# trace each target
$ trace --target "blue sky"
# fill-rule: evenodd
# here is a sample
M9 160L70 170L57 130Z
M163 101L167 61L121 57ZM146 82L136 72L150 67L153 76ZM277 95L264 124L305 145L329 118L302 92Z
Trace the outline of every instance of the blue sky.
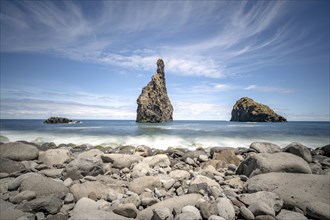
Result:
M164 61L169 96L174 107L174 119L213 120L229 120L232 107L239 98L248 96L259 102L266 104L290 120L329 120L329 1L130 1L9 1L1 0L1 118L43 119L52 116L62 116L77 119L136 119L136 100L142 89L156 71L156 60L161 57Z

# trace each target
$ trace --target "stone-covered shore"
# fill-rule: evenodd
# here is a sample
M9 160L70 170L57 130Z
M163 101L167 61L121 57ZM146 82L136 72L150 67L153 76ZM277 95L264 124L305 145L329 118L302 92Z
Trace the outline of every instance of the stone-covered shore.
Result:
M206 150L199 148L195 150L172 148L165 150L152 149L146 146L122 146L115 149L87 146L79 146L62 144L58 146L48 143L41 145L25 142L11 142L0 145L1 160L0 167L0 219L38 220L93 219L141 219L166 220L206 219L210 220L233 219L330 219L330 145L315 149L311 149L299 143L293 143L282 149L274 143L253 142L249 148L226 148L216 147Z

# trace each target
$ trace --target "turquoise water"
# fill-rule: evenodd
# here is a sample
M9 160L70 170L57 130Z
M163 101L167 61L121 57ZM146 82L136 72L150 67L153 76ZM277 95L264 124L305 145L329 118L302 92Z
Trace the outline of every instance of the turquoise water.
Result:
M41 120L0 120L1 124L0 129L0 134L8 138L12 141L23 140L40 143L45 142L85 144L97 145L101 144L115 147L121 145L146 145L157 148L164 149L168 147L190 147L188 148L202 147L206 148L215 146L234 147L248 147L253 141L267 141L275 143L283 147L294 141L302 143L311 148L321 147L330 143L330 122L299 122L277 123L248 123L221 121L177 121L159 124L140 124L130 120L84 120L79 124L43 124Z

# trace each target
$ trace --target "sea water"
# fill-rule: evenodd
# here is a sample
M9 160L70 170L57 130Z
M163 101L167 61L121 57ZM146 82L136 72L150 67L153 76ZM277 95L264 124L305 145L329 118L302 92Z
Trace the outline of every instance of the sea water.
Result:
M298 122L276 123L250 123L219 121L176 121L172 122L155 124L149 123L137 123L132 120L81 120L81 124L44 124L42 120L0 120L0 134L6 137L11 141L23 140L36 143L53 142L58 145L62 143L66 144L73 143L77 145L84 144L99 145L115 147L122 145L145 145L156 148L163 149L170 147L182 147L193 148L202 147L207 148L216 146L229 147L248 147L252 142L259 141L263 141L272 142L282 147L286 146L292 142L300 142L309 147L315 148L324 146L330 143L330 122Z

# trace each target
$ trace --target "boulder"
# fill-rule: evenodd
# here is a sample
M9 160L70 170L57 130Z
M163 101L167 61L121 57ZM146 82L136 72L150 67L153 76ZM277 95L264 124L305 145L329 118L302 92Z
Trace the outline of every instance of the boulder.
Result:
M9 173L22 172L26 170L25 166L22 163L5 158L0 157L0 173Z
M137 100L138 107L137 110L137 115L136 122L151 122L155 123L171 121L173 120L173 108L167 93L164 68L165 66L163 60L158 59L157 64L157 73L153 76L151 81L149 82L147 86L143 88L141 93Z
M142 162L146 163L147 164L152 168L156 166L157 164L160 167L166 167L171 165L171 163L167 155L165 154L158 154L154 156L150 156L143 159Z
M136 219L144 220L145 219L150 219L153 215L153 211L154 209L163 208L168 208L172 214L173 209L175 208L179 210L180 210L185 206L190 205L195 206L196 203L198 199L202 198L203 197L199 194L189 194L185 195L168 199L165 200L155 204L139 212Z
M271 216L275 216L275 212L274 209L273 209L266 204L260 201L257 201L253 203L247 208L255 215L253 216L267 215Z
M21 192L27 190L34 191L36 194L36 196L46 196L54 194L55 195L60 195L65 194L69 192L68 188L63 185L65 184L62 183L46 177L45 177L30 176L24 179L23 179L20 185L19 190Z
M99 204L96 202L88 198L84 197L83 196L76 204L73 210L72 211L70 220L79 220L83 219L85 220L106 219L127 220L132 218L127 218L123 216L115 214L115 213L108 211L101 210Z
M29 201L25 203L22 203L15 208L26 212L31 212L33 211L38 212L36 211L41 211L47 214L54 214L58 213L62 205L61 200L54 196L47 196L43 197L39 197L33 200Z
M143 157L138 155L134 155L116 154L105 154L101 156L103 162L108 163L112 163L113 167L121 169L126 167L129 168L130 168L133 163L137 163L142 161Z
M245 218L243 219L250 220L254 220L255 218L254 214L247 208L243 205L241 206L240 207L240 214Z
M45 169L38 172L42 174L43 174L48 177L57 178L55 177L60 177L64 169Z
M133 167L131 174L133 178L141 177L147 175L148 173L150 174L156 172L156 171L152 169L149 165L143 162L141 162L137 164Z
M292 154L282 152L274 154L264 153L252 154L240 164L236 172L239 175L243 174L249 177L263 173L274 172L283 172L298 173L302 173L311 174L312 172L307 162L301 158Z
M70 150L66 149L50 149L46 151L41 151L39 154L39 161L41 161L45 164L49 166L52 166L56 164L63 164L70 159Z
M173 217L171 211L167 208L156 208L151 211L153 211L153 215L151 219L154 220L173 220Z
M25 215L25 213L20 210L16 209L15 210L15 205L9 202L5 201L1 199L0 200L0 220L16 220Z
M0 153L1 157L6 158L17 161L32 160L37 159L39 155L39 153L38 149L34 146L30 144L28 144L17 142L12 142L8 143L0 145Z
M312 161L312 156L310 151L307 147L302 144L297 142L293 142L283 149L283 152L286 152L291 153L302 158L309 163L313 162Z
M115 213L122 216L130 218L136 218L138 211L136 207L133 203L128 203L126 204L121 204L116 207L113 211Z
M181 181L187 179L191 178L190 177L190 173L188 171L182 170L174 170L170 172L169 175L172 178L176 180L180 180Z
M245 183L244 187L244 191L250 193L261 191L266 191L273 192L283 199L283 207L289 209L296 207L300 208L302 210L306 211L306 205L310 202L321 202L327 204L330 200L329 176L310 174L281 173L280 173L269 173L257 175L251 178Z
M34 191L26 190L27 191L23 191L11 198L10 199L11 202L15 204L21 203L23 200L27 200L28 201L33 199L36 198L36 193Z
M253 142L252 144L251 142L250 148L255 150L256 152L261 153L277 153L282 151L280 146L277 145L272 143L266 142Z
M266 105L261 104L256 102L252 99L247 97L244 97L237 101L233 107L231 114L231 120L229 121L248 122L285 122L287 121L284 117L277 114L270 108Z
M238 199L246 205L248 206L257 201L260 202L267 204L270 208L274 209L275 212L279 212L281 209L283 205L283 200L276 194L272 192L263 191L259 191L259 192L248 194L240 194L238 197Z
M277 220L295 220L293 219L302 220L307 220L309 219L302 214L297 212L291 211L284 209L282 209L276 217Z
M190 185L188 191L190 193L197 193L201 190L206 190L204 191L209 192L211 191L211 187L216 187L220 189L220 185L215 181L205 176L200 175L196 175L198 176L194 177L190 183Z
M67 178L71 178L72 180L76 180L88 175L91 176L96 176L99 174L103 174L103 163L101 158L102 152L96 149L92 149L92 150L87 151L80 154L66 166L63 175L65 179Z
M23 174L11 181L8 185L8 190L12 191L18 189L18 188L21 184L23 180L32 177L30 178L36 177L34 178L39 178L43 177L42 175L35 173L25 173L27 174Z
M161 186L161 182L159 178L154 176L144 176L135 179L128 184L129 190L130 190L138 194L141 194L145 189L146 188L153 190L156 188L160 188Z
M96 181L91 182L87 181L88 182L73 184L70 188L71 193L73 194L76 200L78 200L82 198L83 197L88 197L89 194L93 192L95 193L97 198L102 198L106 199L107 194L112 192L113 193L124 193L124 189L121 187L120 186L114 187L109 186Z
M218 151L214 152L212 160L220 160L225 162L227 167L228 164L236 164L234 165L238 166L240 162L239 158L235 155L235 150L233 149L224 149L220 150L216 150Z
M229 220L234 220L235 218L235 211L234 207L232 203L229 199L225 197L222 197L218 199L217 202L218 215L223 218Z
M330 207L329 203L317 202L311 202L307 204L306 208L306 212L307 216L318 219L330 219Z
M194 217L194 219L199 220L203 219L202 218L199 210L194 206L189 205L184 207L183 207L181 211L183 213L192 213ZM185 219L189 219L187 218L182 218Z

